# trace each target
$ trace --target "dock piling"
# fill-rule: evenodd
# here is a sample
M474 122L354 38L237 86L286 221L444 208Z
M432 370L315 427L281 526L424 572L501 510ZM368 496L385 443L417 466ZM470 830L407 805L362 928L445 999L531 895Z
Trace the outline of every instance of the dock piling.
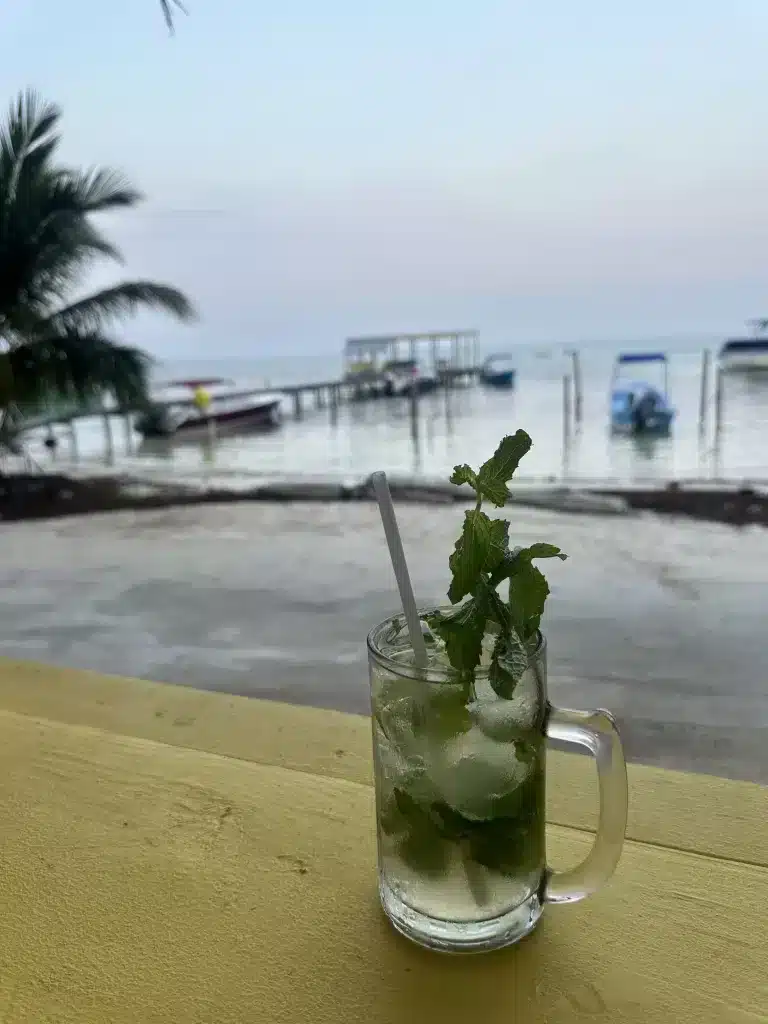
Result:
M134 446L132 413L128 412L123 416L123 421L125 437L125 448L127 454L132 455Z
M572 403L571 401L572 395L571 391L572 385L572 381L569 374L564 374L562 380L562 478L566 478L569 470L571 437Z
M114 438L109 411L102 405L101 411L106 447L106 460L108 464L114 463L115 454L114 443Z
M458 370L459 366L459 337L456 333L451 340L451 365L454 370ZM452 380L453 386L456 386L456 378Z
M724 392L723 374L721 366L717 366L715 373L715 393L714 418L713 463L713 467L716 478L719 477L721 465L721 456Z
M571 353L573 391L573 416L576 426L580 426L583 418L583 399L582 378L580 358L580 352L574 348Z
M708 348L702 351L702 358L700 380L699 414L698 421L698 433L700 442L705 441L707 430L707 414L709 398L709 383L711 364L711 352Z
M208 455L212 460L217 440L216 420L214 416L208 416L207 421L207 443Z
M417 379L414 375L412 379L409 391L410 407L411 433L414 442L418 441L419 421L418 401L419 397Z
M70 450L73 461L78 461L79 456L77 436L74 417L67 420L70 440Z

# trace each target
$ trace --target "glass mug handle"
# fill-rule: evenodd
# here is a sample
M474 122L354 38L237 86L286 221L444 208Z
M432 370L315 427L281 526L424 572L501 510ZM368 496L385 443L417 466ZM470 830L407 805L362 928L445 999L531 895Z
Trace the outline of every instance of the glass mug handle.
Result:
M607 711L599 710L589 712L561 709L550 706L546 726L546 734L548 738L580 745L589 749L597 761L599 789L599 817L597 831L593 845L587 857L577 866L564 872L547 872L542 901L553 903L576 902L592 894L611 877L616 867L620 856L626 830L628 805L627 771L622 745L614 719Z

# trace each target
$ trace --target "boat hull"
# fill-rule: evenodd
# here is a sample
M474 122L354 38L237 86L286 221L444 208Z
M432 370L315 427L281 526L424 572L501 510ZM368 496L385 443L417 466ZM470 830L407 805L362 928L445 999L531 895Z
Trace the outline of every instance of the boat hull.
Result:
M386 397L408 397L414 390L418 394L425 394L430 393L437 389L438 383L436 378L421 377L416 380L415 385L410 382L397 382L387 381L384 385L382 394Z
M628 422L622 419L613 419L611 423L611 432L616 435L653 436L658 437L670 436L674 416L673 412L662 415L658 415L649 419L642 428L638 428L633 422Z
M642 436L666 436L670 434L675 416L675 411L661 393L643 383L636 382L630 387L621 387L613 390L611 398L610 419L611 432L615 434Z
M768 351L760 351L750 352L741 352L723 353L719 359L720 368L725 372L741 372L768 371Z
M146 439L159 438L171 439L176 442L196 442L209 439L213 435L217 437L235 436L240 434L264 432L278 428L282 421L281 401L277 399L269 403L208 415L192 414L170 429L163 429L157 424L143 427L141 421L137 425L137 429Z
M516 375L514 370L495 373L482 373L480 378L482 383L486 386L498 389L505 389L509 390L514 388Z

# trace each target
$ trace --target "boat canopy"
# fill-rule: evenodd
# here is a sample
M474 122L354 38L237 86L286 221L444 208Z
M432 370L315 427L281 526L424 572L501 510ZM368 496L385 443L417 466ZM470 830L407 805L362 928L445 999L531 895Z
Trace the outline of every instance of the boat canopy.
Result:
M489 368L498 364L514 364L516 361L516 356L510 353L504 353L502 352L489 355L484 361L483 366Z
M656 351L654 352L624 352L617 355L614 365L612 377L612 387L616 386L622 374L622 368L629 365L634 366L641 364L656 364L663 367L663 392L665 396L668 391L668 359L666 353Z
M735 339L727 340L723 345L720 351L720 355L735 352L745 353L746 352L768 352L768 337L754 337L746 339Z
M636 352L620 353L617 358L617 363L622 364L643 363L650 362L667 363L667 355L662 352L652 352L648 353Z
M220 378L190 378L192 379L172 380L159 385L160 388L171 388L182 387L191 388L217 386L236 386L236 382L232 379Z

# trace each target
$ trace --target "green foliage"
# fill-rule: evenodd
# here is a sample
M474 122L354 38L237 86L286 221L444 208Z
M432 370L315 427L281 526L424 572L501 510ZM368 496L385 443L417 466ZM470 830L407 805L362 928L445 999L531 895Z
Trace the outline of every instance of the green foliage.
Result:
M441 874L448 867L446 843L459 844L464 851L465 871L474 862L492 871L512 877L534 871L543 860L544 820L544 775L543 764L536 763L523 782L498 799L485 818L468 818L443 801L438 800L427 803L415 799L404 790L395 787L394 795L380 812L379 822L383 832L396 840L398 856L413 869L428 876ZM482 903L481 893L476 891L477 902ZM468 881L472 882L472 875L467 871Z
M0 414L15 408L66 400L84 402L110 393L122 404L142 404L146 399L149 359L138 349L118 343L110 334L114 323L143 309L156 309L188 322L195 312L187 298L175 288L149 281L126 281L73 301L93 265L105 259L120 262L120 253L96 226L91 215L134 207L143 197L122 175L107 169L75 170L58 162L60 110L30 91L16 97L0 130L0 408Z
M448 593L451 601L454 605L473 590L481 574L493 572L503 559L507 548L509 523L504 520L490 520L486 514L477 508L467 512L462 533L449 560L449 565L452 575L452 581Z
M498 507L504 507L508 496L507 485L512 478L522 458L530 449L532 445L531 437L524 431L519 429L514 435L506 436L501 442L493 456L481 467L477 475L476 491L480 500L485 498Z
M444 641L451 666L461 675L471 675L480 660L482 643L486 622L486 617L476 602L469 600L447 615L438 612L430 618L429 625Z
M477 494L476 507L466 513L462 532L449 559L452 577L448 595L452 605L467 599L449 614L438 613L431 617L429 625L445 642L447 655L452 666L461 677L471 678L481 659L483 638L490 627L497 634L490 660L489 681L499 696L511 697L517 683L529 666L537 645L540 623L549 589L544 575L532 564L534 559L566 557L556 545L542 542L509 550L509 521L501 519L492 520L480 509L484 499L503 507L508 495L507 486L523 457L530 449L532 442L526 431L518 430L515 434L504 438L493 456L476 472L466 465L456 466L451 477L453 483L470 485ZM508 600L503 602L496 589L504 581L509 581Z

